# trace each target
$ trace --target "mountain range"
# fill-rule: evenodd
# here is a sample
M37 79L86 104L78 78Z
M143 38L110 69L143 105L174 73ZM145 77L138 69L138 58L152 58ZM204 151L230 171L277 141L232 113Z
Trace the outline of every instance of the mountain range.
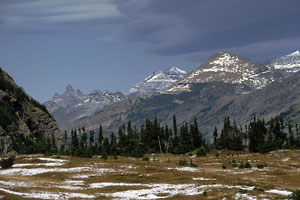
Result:
M194 70L188 73L173 67L163 71L154 73L143 81L135 85L123 98L97 110L91 115L87 115L63 126L68 130L79 127L84 126L90 129L96 129L101 123L106 130L116 131L118 127L130 119L135 125L140 126L147 117L152 118L157 117L162 123L171 125L173 116L176 115L179 125L185 122L191 122L195 116L199 122L199 126L206 136L210 139L212 130L214 126L221 127L225 116L229 116L234 119L240 124L248 123L254 116L263 117L268 120L285 112L298 103L300 106L300 94L297 92L300 88L299 69L300 71L300 53L297 51L288 55L276 58L264 64L255 64L244 57L227 52L221 52L214 55ZM173 71L177 73L176 78L171 80L170 76L166 75L168 71ZM167 82L167 86L161 84ZM160 80L159 84L156 83Z
M98 111L102 109L107 105L124 100L125 96L119 92L112 93L107 91L94 90L89 94L84 94L79 90L74 90L70 84L66 88L64 93L60 95L56 93L54 95L51 99L44 103L48 110L53 116L61 128L65 124L69 123L82 117L89 116Z
M105 106L130 98L138 96L150 96L156 94L163 91L167 89L178 80L182 78L186 72L175 67L171 67L163 71L155 72L142 81L138 83L128 91L125 95L120 92L113 93L106 91L95 90L88 95L84 94L79 90L74 90L71 85L68 85L64 93L60 95L56 93L54 95L51 99L45 102L44 104L57 121L60 127L63 127L67 124L75 120L79 119L83 117L90 116L96 112L102 110Z

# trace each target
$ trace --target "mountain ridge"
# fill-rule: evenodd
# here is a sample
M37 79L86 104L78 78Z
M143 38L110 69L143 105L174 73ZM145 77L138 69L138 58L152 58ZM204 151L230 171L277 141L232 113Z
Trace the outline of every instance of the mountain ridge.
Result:
M227 52L221 52L216 60L209 59L193 71L187 74L181 79L174 83L171 88L179 85L186 86L180 83L189 83L187 90L181 90L178 92L164 92L148 97L141 97L116 103L93 115L76 121L68 125L68 129L86 125L90 128L96 128L100 123L109 130L117 131L117 127L128 120L140 127L143 118L151 118L156 116L162 123L170 125L174 114L178 119L178 124L191 121L195 117L198 119L200 128L204 131L206 136L210 137L214 126L220 127L226 115L230 116L239 122L244 123L248 123L256 112L258 113L257 117L265 117L268 119L277 115L296 102L300 98L300 94L294 92L293 84L279 71L275 69L270 70L266 65L253 64L249 60L230 54L236 61L239 65L236 65L226 58L222 58L227 62L219 64L220 58ZM189 76L201 69L200 78L204 73L206 77L206 71L210 72L216 67L223 66L222 71L217 69L216 72L220 72L220 76L213 77L207 81L197 81L198 77L195 78L195 83ZM229 81L225 79L219 79L226 70L229 73L235 72L239 74ZM243 70L237 71L239 67L244 67L250 76L256 75L252 80L246 79L241 82L237 81L244 77ZM292 79L300 89L300 85L297 81L297 73L293 73ZM286 91L280 91L280 86ZM259 80L262 76L264 81ZM256 80L261 81L256 84ZM274 98L273 100L268 97ZM269 110L263 109L268 108Z

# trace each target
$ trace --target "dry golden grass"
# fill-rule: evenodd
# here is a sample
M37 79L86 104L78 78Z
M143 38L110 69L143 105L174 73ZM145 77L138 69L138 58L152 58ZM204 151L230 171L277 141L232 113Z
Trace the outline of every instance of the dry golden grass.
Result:
M184 157L187 162L187 166L179 166L178 163L183 157L169 154L159 155L147 155L150 161L125 157L111 158L105 161L99 157L89 158L83 158L60 156L59 159L67 160L60 166L35 166L34 164L49 162L47 161L38 159L44 155L18 155L15 164L30 163L34 165L21 168L27 170L43 169L63 169L67 170L63 172L58 171L46 172L31 176L19 174L7 174L11 171L0 170L0 198L7 199L25 199L27 194L46 194L47 192L54 195L58 195L62 199L68 198L73 199L85 199L85 196L73 197L70 193L89 195L95 199L112 199L111 195L120 192L129 192L127 191L139 192L145 189L159 188L161 185L150 185L153 184L171 184L171 190L175 190L175 186L182 187L186 184L191 184L177 193L170 193L167 188L166 191L160 190L154 191L152 197L166 197L166 199L222 199L225 197L228 199L242 199L242 194L260 199L286 199L287 195L268 193L267 191L273 189L289 191L295 190L300 188L300 150L288 151L284 151L277 151L266 154L252 154L245 152L223 151L214 151L203 157L185 156ZM237 165L241 162L251 162L252 168L246 169L241 169L231 166L235 161ZM255 168L257 164L266 164L267 167L260 169ZM95 187L93 189L92 185L97 183L107 183L107 185ZM28 196L28 199L39 199L37 197L46 198L39 196ZM198 167L193 167L189 165L190 159ZM77 172L67 171L77 168ZM190 195L192 189L197 192ZM221 167L226 165L226 170ZM109 185L114 182L117 185ZM141 198L146 196L135 196ZM119 183L128 185L118 185Z

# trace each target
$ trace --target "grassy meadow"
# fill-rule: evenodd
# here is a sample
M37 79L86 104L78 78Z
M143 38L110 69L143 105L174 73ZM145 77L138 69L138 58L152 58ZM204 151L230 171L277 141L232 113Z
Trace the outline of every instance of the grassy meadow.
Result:
M12 168L6 169L0 169L0 199L127 199L252 199L287 199L292 190L300 189L300 151L279 150L264 154L256 154L244 152L226 151L214 151L203 157L197 157L191 154L182 156L167 154L154 154L148 155L143 158L117 157L109 157L106 161L99 157L85 158L62 156L24 155L18 155Z

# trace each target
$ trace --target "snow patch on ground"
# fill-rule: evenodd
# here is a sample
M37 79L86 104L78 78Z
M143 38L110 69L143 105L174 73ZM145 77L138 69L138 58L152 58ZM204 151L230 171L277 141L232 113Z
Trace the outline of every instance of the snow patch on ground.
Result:
M99 169L90 167L75 167L73 168L37 168L31 169L21 168L17 168L2 170L0 171L0 175L15 175L28 176L32 176L45 173L61 172L66 173L91 172L89 171L96 172L98 176L108 172L115 172L115 170L114 169L102 168Z
M198 169L189 167L175 168L168 167L167 169L170 170L175 170L189 172L198 172L199 170Z
M272 189L265 192L269 193L278 194L282 195L287 196L291 194L292 194L292 192L285 190Z
M207 178L200 177L196 178L192 178L192 179L198 181L196 180L207 181L212 180L216 180L216 178Z
M243 194L237 193L235 196L235 200L255 200L258 199L254 196L251 196L247 194Z

